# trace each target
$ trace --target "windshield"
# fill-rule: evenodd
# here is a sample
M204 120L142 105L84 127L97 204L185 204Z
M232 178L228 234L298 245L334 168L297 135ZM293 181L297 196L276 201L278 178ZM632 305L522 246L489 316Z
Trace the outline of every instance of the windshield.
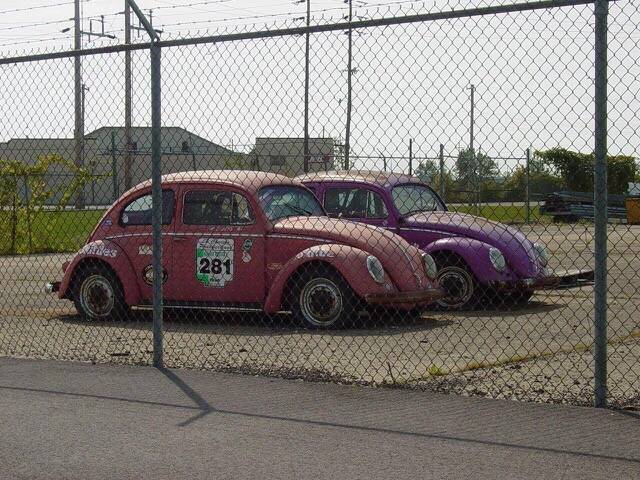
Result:
M393 202L400 214L404 216L414 213L435 211L440 210L445 210L445 206L431 189L425 185L413 184L395 186L392 191Z
M272 221L282 218L293 216L320 216L325 215L321 205L311 192L301 187L293 186L283 185L281 186L273 186L262 188L259 193L259 201L268 219Z

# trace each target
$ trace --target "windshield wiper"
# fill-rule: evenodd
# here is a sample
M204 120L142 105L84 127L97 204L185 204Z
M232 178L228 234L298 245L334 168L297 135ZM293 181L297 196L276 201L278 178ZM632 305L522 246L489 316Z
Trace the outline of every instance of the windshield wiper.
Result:
M422 213L433 212L437 210L434 208L432 209L420 209L412 210L408 212L403 214L402 216L405 217L418 213Z
M314 213L311 211L307 211L307 210L297 206L291 205L287 205L287 207L295 212L299 215L303 215L310 216ZM287 215L290 216L292 215Z

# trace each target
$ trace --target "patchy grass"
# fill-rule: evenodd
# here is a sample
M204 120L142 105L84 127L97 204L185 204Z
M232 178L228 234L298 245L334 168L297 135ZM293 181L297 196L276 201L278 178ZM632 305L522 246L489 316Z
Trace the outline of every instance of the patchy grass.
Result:
M479 216L503 223L524 223L526 220L526 209L524 205L495 204L497 205L481 205L477 208L471 205L450 205L449 209L463 213L467 213ZM551 217L540 214L539 206L531 206L530 213L530 221L537 223L543 222L547 223L551 221Z
M405 379L404 382L409 383L425 380L429 377L442 376L461 373L476 370L487 369L514 364L518 364L546 358L551 358L559 354L580 353L591 351L593 344L579 343L567 348L561 348L555 351L546 351L534 353L522 354L518 354L507 357L497 359L493 361L474 361L467 363L464 367L449 369L438 367L432 364L427 370L428 377L413 378ZM626 342L630 340L640 339L640 330L634 330L625 335L617 336L609 338L607 344L612 346Z
M427 373L431 376L443 376L448 374L448 372L442 368L435 365L431 365L427 370Z
M97 223L104 213L104 210L44 210L31 212L31 219L28 223L25 210L19 211L18 216L17 228L14 245L12 245L11 218L11 212L3 209L0 213L0 255L15 254L52 253L74 252L82 246Z

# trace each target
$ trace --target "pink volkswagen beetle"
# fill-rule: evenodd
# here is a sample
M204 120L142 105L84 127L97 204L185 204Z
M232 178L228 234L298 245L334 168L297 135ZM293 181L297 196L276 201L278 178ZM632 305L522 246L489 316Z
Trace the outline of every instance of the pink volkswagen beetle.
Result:
M226 309L258 309L268 313L290 310L297 320L313 328L328 328L342 324L364 306L375 305L410 310L419 309L444 296L436 283L437 273L435 263L430 255L419 251L397 235L377 227L328 217L312 192L296 180L272 173L241 171L194 171L167 175L162 178L163 204L163 292L166 306ZM129 307L149 305L152 300L151 182L147 181L126 192L104 215L84 246L71 261L63 264L63 281L47 284L47 291L56 291L60 298L72 300L81 316L88 319L106 319L125 315Z

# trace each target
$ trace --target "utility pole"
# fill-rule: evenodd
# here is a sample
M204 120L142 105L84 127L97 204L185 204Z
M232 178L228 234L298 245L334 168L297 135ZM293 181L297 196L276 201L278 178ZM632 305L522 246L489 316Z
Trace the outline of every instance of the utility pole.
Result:
M346 170L350 170L350 141L351 119L352 97L352 30L351 26L352 18L352 0L345 0L349 7L348 20L349 24L348 35L348 54L347 77L347 102L346 123L345 146L345 164Z
M79 54L74 56L74 107L75 111L74 128L74 164L81 169L84 165L84 90L88 88L83 84L82 77L82 58ZM115 35L105 33L104 28L104 16L100 17L101 30L93 32L93 21L99 21L92 18L89 23L90 28L88 32L81 29L80 7L80 0L74 0L74 50L79 52L82 48L82 35L87 35L91 41L91 36L115 39ZM82 189L78 191L75 200L75 205L76 209L81 209L85 207L84 190ZM68 27L61 30L62 34L67 32L71 29Z
M412 145L412 139L409 139L409 167L408 172L410 176L412 175L413 171L413 164Z
M127 49L125 52L125 109L124 142L125 147L124 154L124 190L126 191L132 187L132 179L131 172L132 164L131 145L132 141L131 136L131 118L132 114L131 103L132 88L131 69L131 52ZM124 12L125 18L125 44L130 44L131 40L130 6L129 2L125 0L125 8Z
M309 66L310 44L310 32L309 32L311 13L311 0L306 0L307 9L306 20L307 31L306 34L305 57L305 90L304 135L304 171L305 173L309 171L309 154L310 156L309 147Z
M82 84L82 73L81 56L77 55L74 58L74 106L75 110L74 131L74 154L76 167L82 168L84 161L83 154L83 142L84 132L82 102L83 91ZM80 0L74 0L74 49L77 51L81 50L80 4ZM84 189L81 187L78 191L75 200L75 209L84 209Z

